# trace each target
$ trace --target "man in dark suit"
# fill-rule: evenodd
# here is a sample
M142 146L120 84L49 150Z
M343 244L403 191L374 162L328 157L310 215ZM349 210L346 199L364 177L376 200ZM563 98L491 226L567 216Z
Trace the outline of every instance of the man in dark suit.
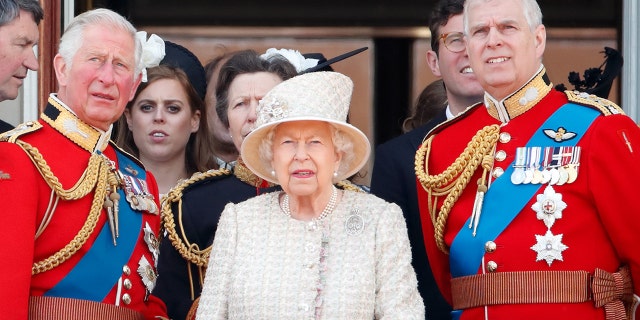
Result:
M0 0L0 101L15 99L18 95L18 91L24 80L29 69L35 71L38 69L38 61L32 48L38 43L39 33L38 24L42 20L44 13L42 8L37 0ZM10 124L0 120L0 133L7 131L14 127Z
M431 319L451 319L451 308L440 294L432 275L426 253L417 198L414 162L415 153L427 133L436 126L463 111L469 106L482 100L483 90L477 81L470 67L462 36L463 28L462 16L464 0L440 0L431 14L429 26L432 35L431 44L432 49L426 55L429 66L434 75L442 78L447 92L448 106L427 123L407 133L378 146L376 150L370 192L388 201L396 203L403 209L408 229L408 234L412 247L413 265L418 277L418 286L426 307L426 318Z

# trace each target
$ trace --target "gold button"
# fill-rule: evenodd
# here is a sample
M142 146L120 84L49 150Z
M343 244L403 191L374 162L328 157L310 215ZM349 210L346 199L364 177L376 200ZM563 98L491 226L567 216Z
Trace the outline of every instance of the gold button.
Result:
M124 287L129 290L130 289L132 288L132 284L130 280L131 279L125 279L123 283Z
M125 303L123 304L129 305L131 302L131 298L129 294L127 293L126 293L122 295L122 301Z
M497 263L493 261L489 261L486 266L488 272L494 272L496 271L498 267Z
M510 142L511 138L510 134L507 132L503 132L499 134L499 139L501 143L506 143Z
M495 155L495 159L498 161L502 161L506 159L506 152L503 150L499 150L501 151L497 151Z
M127 275L130 275L131 271L129 267L126 265L124 265L122 269L122 271L125 275L129 276Z
M503 169L500 167L496 167L493 171L492 175L494 178L498 178L504 173L504 169Z
M497 247L496 243L492 241L487 241L485 244L485 250L487 253L491 253L495 251Z

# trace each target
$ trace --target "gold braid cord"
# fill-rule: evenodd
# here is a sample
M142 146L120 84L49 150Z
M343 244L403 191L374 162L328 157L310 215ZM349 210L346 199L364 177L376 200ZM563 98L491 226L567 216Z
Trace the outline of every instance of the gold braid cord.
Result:
M200 267L206 268L211 250L211 246L201 250L198 245L189 241L184 232L184 228L182 224L182 202L183 190L191 184L213 177L231 175L230 171L223 169L212 170L202 173L196 173L189 179L184 181L169 191L162 204L161 214L163 222L163 226L172 245L186 261L190 262ZM176 225L172 208L172 204L178 202L178 213L175 218L178 220L182 237L176 232Z
M360 193L366 193L366 191L365 191L357 185L348 180L342 180L340 181L339 181L335 184L339 189L357 192Z
M80 179L71 189L65 190L44 159L37 149L25 142L18 140L15 142L26 151L46 182L60 199L65 200L76 200L88 195L95 188L95 193L89 214L83 226L73 239L64 247L54 254L47 258L33 264L32 269L32 275L47 271L53 269L67 260L77 252L85 243L96 227L107 191L107 182L110 172L106 157L100 156L96 154L92 154L87 168Z
M481 163L485 171L490 170L492 164L490 160L499 136L499 125L491 125L483 128L477 132L457 159L442 173L435 175L429 175L428 164L428 159L431 149L431 143L434 136L429 137L421 146L416 153L415 160L415 169L417 177L423 187L428 194L428 209L434 228L436 244L441 251L448 255L449 250L444 241L444 231L450 211L468 184L471 178ZM436 215L437 198L446 196L438 213ZM484 181L479 181L478 185L484 185Z

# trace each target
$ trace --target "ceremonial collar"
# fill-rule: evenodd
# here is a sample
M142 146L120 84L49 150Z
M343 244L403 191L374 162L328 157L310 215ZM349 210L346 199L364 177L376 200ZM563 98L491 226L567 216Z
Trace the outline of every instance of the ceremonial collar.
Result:
M107 146L111 135L111 127L105 132L89 125L80 120L77 115L53 94L51 94L48 100L48 104L41 115L41 119L47 123L53 128L82 148L92 153L99 151L103 151Z
M512 94L500 101L497 100L487 93L485 93L484 100L488 113L493 117L501 122L506 123L512 119L526 112L534 106L544 97L550 92L553 86L547 75L544 66L541 66L538 72L521 88Z
M272 187L276 185L265 180L261 178L256 175L249 169L246 166L240 157L239 157L237 161L233 171L235 176L240 180L252 186L259 188L263 188Z

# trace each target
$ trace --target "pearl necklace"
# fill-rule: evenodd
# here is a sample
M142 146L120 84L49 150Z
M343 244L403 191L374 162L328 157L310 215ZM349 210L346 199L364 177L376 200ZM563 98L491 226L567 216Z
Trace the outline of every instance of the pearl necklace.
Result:
M333 211L337 203L337 194L338 194L336 186L332 186L332 194L327 205L321 213L317 218L313 218L312 221L320 221L324 219L327 215ZM286 193L283 199L282 208L283 212L289 217L292 217L290 209L289 201L289 197Z

